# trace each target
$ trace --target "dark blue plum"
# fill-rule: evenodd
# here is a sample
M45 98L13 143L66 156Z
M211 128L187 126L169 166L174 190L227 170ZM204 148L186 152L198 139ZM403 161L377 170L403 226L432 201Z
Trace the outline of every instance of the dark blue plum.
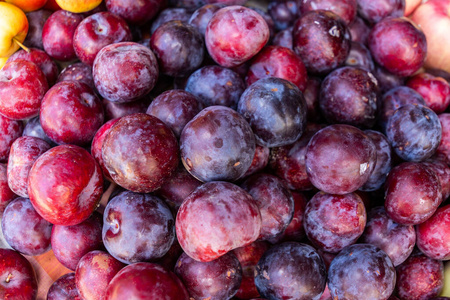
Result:
M300 90L293 83L281 78L270 77L259 80L248 87L242 95L239 101L237 110L249 123L255 135L258 144L269 147L277 147L290 144L298 140L303 133L306 127L307 116L307 109L306 102Z
M267 299L291 299L304 300L319 299L325 288L326 282L326 267L322 258L314 248L308 245L296 242L286 242L274 246L265 252L257 264L255 274L255 284L261 296Z
M442 134L442 129L441 124L437 115L434 111L427 107L422 105L406 104L397 109L394 113L388 120L386 127L386 135L392 147L397 155L405 161L422 161L432 156L436 151L440 143Z
M396 281L396 271L392 262L388 255L377 247L369 244L354 244L343 249L333 260L330 265L328 272L328 286L333 300L334 299L359 300L363 299L368 300L379 300L388 299L394 290Z

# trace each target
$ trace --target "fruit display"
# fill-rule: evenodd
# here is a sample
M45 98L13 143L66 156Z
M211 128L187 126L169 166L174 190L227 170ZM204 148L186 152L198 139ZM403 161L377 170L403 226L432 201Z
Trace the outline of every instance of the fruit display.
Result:
M450 50L450 0L6 0L0 4L0 299L27 300L161 300L450 300Z

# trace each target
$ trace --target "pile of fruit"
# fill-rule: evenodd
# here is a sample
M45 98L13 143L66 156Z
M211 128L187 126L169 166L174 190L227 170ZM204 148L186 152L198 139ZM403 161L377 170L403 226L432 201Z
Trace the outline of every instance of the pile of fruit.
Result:
M0 248L0 299L39 299L36 274L28 259L51 251L63 266L73 271L57 279L45 293L47 299L119 300L134 299L203 300L256 299L337 300L450 299L450 276L444 277L445 261L450 260L450 84L450 0L409 1L401 0L270 0L265 2L238 0L8 0L0 3L0 193L1 232L8 247Z

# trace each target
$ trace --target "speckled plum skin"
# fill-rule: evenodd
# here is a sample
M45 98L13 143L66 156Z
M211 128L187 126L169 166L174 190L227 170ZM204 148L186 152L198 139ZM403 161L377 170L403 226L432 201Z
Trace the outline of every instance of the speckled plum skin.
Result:
M423 64L426 56L427 46L425 35L419 27L406 18L387 17L375 24L371 31L368 38L368 47L375 61L387 70L392 73L399 76L409 76L415 73Z
M179 20L174 20L161 24L150 37L150 47L156 56L158 60L161 73L175 77L180 77L187 76L198 68L201 64L204 58L204 42L202 36L193 25L184 23Z
M36 274L30 262L21 254L13 250L0 248L0 279L1 283L0 294L0 298L5 299L36 299L38 288ZM11 273L13 277L10 277Z
M239 5L232 5L220 9L214 14L207 26L205 34L205 41L206 47L211 57L220 65L226 67L235 67L247 61L258 53L265 45L269 41L270 32L267 23L260 14L253 10Z
M216 181L203 184L187 197L179 209L176 219L176 231L177 237L181 246L186 253L195 260L207 262L215 259L236 248L244 246L253 242L258 238L261 228L261 215L255 200L246 192L241 188L231 183Z
M45 219L53 224L66 225L74 225L83 221L89 217L95 209L100 201L103 190L103 181L101 169L97 162L87 151L80 147L73 145L62 145L50 149L38 158L33 165L29 173L28 182L28 194L33 205L38 213Z
M367 181L376 165L376 147L370 138L357 128L350 125L340 124L334 124L326 127L318 131L311 139L308 144L306 152L306 170L312 184L319 189L325 192L333 194L344 194L352 192L358 189Z
M54 60L44 51L39 49L33 48L29 48L29 52L22 50L17 51L8 58L8 62L13 62L11 61L22 59L31 62L35 63L41 70L44 74L47 80L48 86L51 87L55 82L59 74L59 70L58 66Z
M29 199L20 197L13 200L6 208L1 219L3 234L6 241L11 247L25 255L29 255L33 256L42 254L48 251L51 247L50 240L52 228L52 224L45 220L36 212Z
M261 214L261 230L259 238L261 240L271 240L282 234L292 220L294 209L294 201L292 195L288 189L278 177L265 173L259 173L251 176L242 183L241 187L245 190L255 199Z
M273 77L269 77L261 79L254 83L245 90L238 103L237 110L247 121L250 125L255 135L256 141L259 144L270 148L282 146L290 144L298 140L305 130L307 118L306 116L307 110L306 102L302 93L296 85L285 79Z
M434 155L440 143L442 135L442 126L436 113L426 106L414 104L406 104L397 109L388 120L386 126L386 136L396 154L405 161L422 161Z
M74 80L79 81L86 84L93 89L95 88L92 71L92 66L79 62L68 65L62 70L58 77L57 82L68 80Z
M24 128L24 123L19 120L12 120L4 116L0 115L0 162L7 162L9 155L11 146L14 141L22 135Z
M415 75L408 79L406 85L416 91L424 98L426 105L438 114L442 113L446 110L450 103L450 85L444 78L435 76L429 73L420 73Z
M216 11L225 6L225 5L218 3L216 4L206 4L202 5L193 12L188 21L188 23L194 26L202 35L204 37L206 30L206 28L210 20ZM200 0L200 2L204 2L206 1Z
M23 44L30 48L34 48L43 49L42 35L43 27L46 21L50 16L53 12L47 9L41 9L26 13L29 25L28 32Z
M378 131L372 130L365 130L364 132L373 142L376 147L377 154L377 158L375 167L367 181L363 185L359 190L366 191L374 191L380 189L383 185L385 181L387 176L393 165L392 158L392 150L388 141L385 135Z
M402 85L402 86L395 87L384 93L380 100L380 105L378 113L379 116L377 121L383 132L385 132L387 122L389 119L399 107L408 104L414 104L425 105L425 102L422 96L411 88Z
M187 80L185 90L196 96L205 106L220 105L227 106L235 109L240 98L246 87L244 82L238 73L230 69L215 65L209 65L201 68L192 73Z
M242 281L242 268L238 259L232 252L228 253L210 262L200 262L193 259L185 253L181 254L175 266L174 272L183 282L190 296L194 299L202 299L219 300L232 298L236 293Z
M305 131L297 141L288 145L280 147L275 147L270 149L269 166L276 176L280 177L291 190L298 190L303 191L310 190L314 187L309 179L306 171L305 158L307 145L312 137L321 127L311 123L306 127Z
M347 246L356 242L358 238L362 235L365 227L367 218L364 204L359 196L355 193L351 193L344 195L335 195L319 192L313 196L306 206L304 217L304 226L306 234L313 245L326 252L337 253Z
M63 275L56 280L50 287L47 294L47 300L82 300L82 299L76 287L75 280L75 273L69 273L64 275Z
M49 17L44 24L42 31L42 41L45 52L53 58L60 61L70 61L76 59L77 57L73 47L73 35L78 25L83 19L83 15L62 10L58 10Z
M91 251L103 249L102 232L102 216L100 213L94 212L89 218L78 224L69 226L54 225L52 230L51 239L52 249L56 258L57 258L60 263L70 270L75 271L78 263L85 254Z
M101 100L99 99L93 89L83 83L75 81L63 81L54 85L45 95L42 101L40 109L40 120L42 128L49 138L58 144L70 144L82 146L90 143L96 132L104 122L104 113Z
M439 295L444 285L444 267L443 262L428 257L419 251L415 251L411 255L405 262L397 267L397 279L396 288L399 298L403 300L430 299Z
M325 289L326 281L326 269L324 261L314 248L305 244L294 242L287 242L276 245L265 252L257 264L255 271L255 284L262 297L269 299L288 299L311 300L318 300Z
M203 107L198 98L192 94L186 91L177 89L169 90L162 93L155 98L148 107L146 113L154 116L158 118L171 128L178 139L183 129L186 124L200 112Z
M36 137L41 139L47 142L49 145L54 146L55 144L45 133L42 128L40 121L39 116L33 118L28 120L23 130L23 136L27 136Z
M148 0L140 1L118 0L105 0L107 10L114 14L121 17L131 24L141 25L145 23L155 17L160 10L164 5L166 1L160 0Z
M358 14L363 18L372 24L379 22L383 19L387 17L403 17L405 9L405 0L375 0L377 1L369 0L358 0Z
M42 71L35 63L21 59L7 62L0 72L0 96L2 100L0 103L0 114L8 118L15 120L22 120L34 117L39 113L39 109L43 98L48 89L47 79Z
M398 165L392 169L387 178L385 186L385 208L388 215L396 222L405 225L414 225L422 223L432 216L442 201L442 194L439 179L433 170L423 164L415 162L405 162Z
M202 182L193 177L184 167L181 163L177 169L170 178L167 179L164 183L159 189L155 191L156 194L164 199L170 207L177 211L182 203L183 203L186 197L202 184Z
M394 290L396 281L396 271L392 262L387 254L375 246L368 244L354 244L343 249L333 260L330 265L328 272L328 285L332 299L340 299L357 300L361 299L374 300L388 299Z
M432 169L436 174L439 180L441 187L442 196L443 202L447 200L450 195L450 166L446 163L444 159L437 156L436 155L435 159L432 158L423 162L423 164Z
M125 265L106 252L97 250L86 253L80 260L75 271L75 284L80 295L83 299L98 300L103 300L105 295L107 286L112 279Z
M99 51L94 61L93 68L93 77L95 86L102 97L114 102L131 102L136 100L147 94L152 90L156 83L159 75L159 69L157 60L154 54L149 48L134 42L122 42L106 46Z
M367 223L364 233L361 238L362 242L377 246L387 254L388 254L394 266L398 266L406 260L413 251L416 241L416 233L414 227L411 225L403 225L395 223L392 219L390 219L383 207L375 207L369 211Z
M270 248L270 243L263 241L256 241L248 245L234 249L233 252L236 256L239 261L242 268L242 279L241 284L235 296L240 299L248 299L260 297L260 295L257 289L254 281L255 275L255 269L258 262L264 253Z
M334 13L330 11L320 10L312 10L299 17L293 26L293 51L298 54L307 68L308 72L319 74L325 74L336 68L344 63L350 50L351 44L351 38L350 33L346 25L342 19Z
M352 24L357 14L357 2L359 1L353 0L343 0L345 1L340 0L336 1L337 0L304 0L299 4L300 16L312 10L320 10L322 9L331 11L337 15L344 20L347 25Z
M39 138L28 136L22 136L15 140L11 147L7 167L8 184L12 191L16 194L23 197L28 198L28 177L29 171L37 158L51 148L50 144Z
M439 120L441 124L442 132L441 140L438 147L436 151L438 155L439 154L443 155L447 160L448 161L450 161L450 113L443 113L439 115L438 116Z
M131 32L128 25L124 19L110 12L98 12L82 20L75 30L73 38L73 44L74 50L78 58L84 63L92 66L96 55L103 47L110 44L128 41L132 40Z
M450 259L450 237L449 233L450 215L450 204L437 209L433 216L424 222L416 226L417 238L417 246L425 255L433 259L446 261Z
M110 120L102 125L95 134L91 144L91 153L94 158L99 164L101 166L104 177L108 180L112 182L113 182L111 176L105 166L102 155L102 148L103 142L106 136L109 132L111 128L119 119L119 118L115 119Z
M7 174L7 165L3 163L0 163L0 215L1 215L6 207L11 201L17 197L17 195L9 188Z
M165 180L174 172L178 164L179 156L179 149L177 140L170 128L157 118L143 113L136 113L121 118L113 125L103 141L102 150L102 157L106 168L114 181L121 186L131 191L141 193L148 193L153 191L160 187Z
M103 223L102 236L104 244L110 254L120 261L127 264L158 259L162 257L170 249L175 237L175 221L169 208L162 200L155 196L148 194L141 194L128 191L124 191L110 200L105 209L103 217Z
M211 106L204 109L198 114L186 125L181 134L180 141L181 158L184 166L191 175L204 182L218 180L234 181L242 177L251 165L255 152L255 138L250 126L240 114L230 108L223 106Z
M370 72L358 67L350 67L346 66L338 69L328 74L326 78L322 82L319 99L319 104L321 112L329 123L335 123L348 124L359 127L370 128L374 126L376 119L378 96L378 83L376 79Z
M181 281L172 271L153 263L142 262L129 265L125 267L116 274L107 287L105 300L138 299L154 299L177 300L189 300L189 294Z
M265 46L252 60L246 78L247 87L262 78L273 77L283 78L290 81L296 85L302 93L306 90L307 77L308 79L306 68L299 56L294 53L292 49L278 46Z

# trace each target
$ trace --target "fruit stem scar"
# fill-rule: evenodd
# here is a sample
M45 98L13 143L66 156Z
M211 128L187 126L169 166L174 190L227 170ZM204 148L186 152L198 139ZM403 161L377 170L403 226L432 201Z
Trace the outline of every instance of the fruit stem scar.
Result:
M28 53L30 53L30 49L24 45L18 40L14 37L13 36L13 41L16 43L23 49Z
M9 283L13 275L11 272L10 275L9 273L5 281L7 283Z

